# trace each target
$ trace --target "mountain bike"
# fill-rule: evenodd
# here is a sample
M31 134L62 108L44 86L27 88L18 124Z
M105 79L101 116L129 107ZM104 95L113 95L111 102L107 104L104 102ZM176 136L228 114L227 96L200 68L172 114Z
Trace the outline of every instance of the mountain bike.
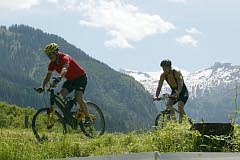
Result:
M103 114L101 110L96 103L90 101L86 101L89 112L90 117L93 121L93 124L90 126L85 126L84 123L85 119L85 115L81 109L78 109L74 111L71 111L72 107L78 105L78 104L74 98L69 97L64 100L54 93L54 88L57 87L52 84L54 83L50 83L48 88L44 90L50 92L50 106L48 107L39 109L33 117L32 122L32 129L34 134L38 141L42 142L43 141L57 141L62 139L67 132L74 132L74 131L78 132L78 125L81 131L88 137L95 138L105 133L105 120ZM38 89L34 88L36 91ZM56 79L55 77L52 78ZM57 107L56 109L55 104Z
M179 124L181 122L180 115L180 111L172 106L167 106L169 99L170 98L175 98L173 97L169 94L164 94L158 98L157 101L159 101L163 100L165 103L165 105L166 109L159 112L155 119L155 126L154 126L156 130L161 129L162 129L166 126L169 121L174 120L176 120L172 117L171 113L171 109L177 113L178 113L179 121L178 120ZM190 118L186 116L190 124L193 124L191 119ZM175 117L175 114L174 115Z

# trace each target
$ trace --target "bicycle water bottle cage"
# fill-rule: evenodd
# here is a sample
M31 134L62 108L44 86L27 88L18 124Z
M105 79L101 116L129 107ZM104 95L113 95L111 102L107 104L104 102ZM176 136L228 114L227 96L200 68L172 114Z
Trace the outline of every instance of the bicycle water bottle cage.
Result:
M63 97L60 93L61 92L57 92L58 97L60 98L64 105L64 107L67 103L67 99Z

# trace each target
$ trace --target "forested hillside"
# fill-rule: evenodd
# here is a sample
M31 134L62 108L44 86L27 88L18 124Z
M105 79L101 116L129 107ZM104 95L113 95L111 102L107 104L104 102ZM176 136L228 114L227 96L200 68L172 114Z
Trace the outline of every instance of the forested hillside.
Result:
M158 113L151 99L151 95L147 92L141 84L137 82L131 77L119 72L115 71L105 64L97 60L92 58L80 49L77 48L62 38L56 35L45 33L38 29L23 25L13 25L8 28L4 26L0 27L0 100L11 104L15 104L21 107L31 106L37 109L45 106L44 99L47 96L39 95L33 90L33 87L39 87L42 81L47 72L47 68L49 60L43 52L44 47L49 43L54 42L60 44L60 51L64 52L76 59L83 68L85 68L88 74L88 85L86 90L85 99L94 101L101 107L106 119L107 131L121 131L125 132L137 129L147 128L153 125L155 115Z

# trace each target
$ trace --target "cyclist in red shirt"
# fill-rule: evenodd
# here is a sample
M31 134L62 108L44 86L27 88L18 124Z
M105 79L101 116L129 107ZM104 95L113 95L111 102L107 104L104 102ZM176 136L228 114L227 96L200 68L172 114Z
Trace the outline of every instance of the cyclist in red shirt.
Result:
M64 76L66 79L59 94L60 98L66 98L67 95L74 90L75 90L75 98L76 100L79 104L84 113L85 113L86 117L84 124L86 126L90 126L93 122L89 116L89 114L86 102L83 100L83 96L87 83L87 77L86 72L73 58L68 55L61 52L59 52L59 48L58 44L54 43L50 43L45 47L44 51L45 53L51 61L48 67L48 72L43 82L42 88L43 87L44 88L46 84L50 81L52 74L54 70L58 72L59 74L58 78L53 82L55 86L56 85L61 81Z

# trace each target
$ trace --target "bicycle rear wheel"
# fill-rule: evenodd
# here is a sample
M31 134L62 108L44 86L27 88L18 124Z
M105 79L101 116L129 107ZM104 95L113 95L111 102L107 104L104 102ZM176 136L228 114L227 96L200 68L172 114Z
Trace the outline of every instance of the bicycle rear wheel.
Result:
M103 134L104 134L105 130L105 120L103 114L101 110L95 103L91 102L87 102L86 101L89 112L89 114L90 116L93 121L93 125L92 125L88 127L84 126L85 125L80 124L80 127L83 133L87 136L93 138L95 138ZM83 117L82 122L83 123L85 119Z
M164 110L166 111L162 111L156 116L155 121L155 128L156 130L163 129L167 124L169 120L170 112L169 110Z
M62 117L56 110L55 113L53 116L53 119L52 118L52 114L50 110L50 108L40 108L34 116L32 122L32 128L35 136L40 142L47 141L57 141L61 140L66 133L66 125L62 118ZM49 121L51 122L52 119L54 122L53 125L48 126ZM50 114L50 118L48 118L49 116Z

